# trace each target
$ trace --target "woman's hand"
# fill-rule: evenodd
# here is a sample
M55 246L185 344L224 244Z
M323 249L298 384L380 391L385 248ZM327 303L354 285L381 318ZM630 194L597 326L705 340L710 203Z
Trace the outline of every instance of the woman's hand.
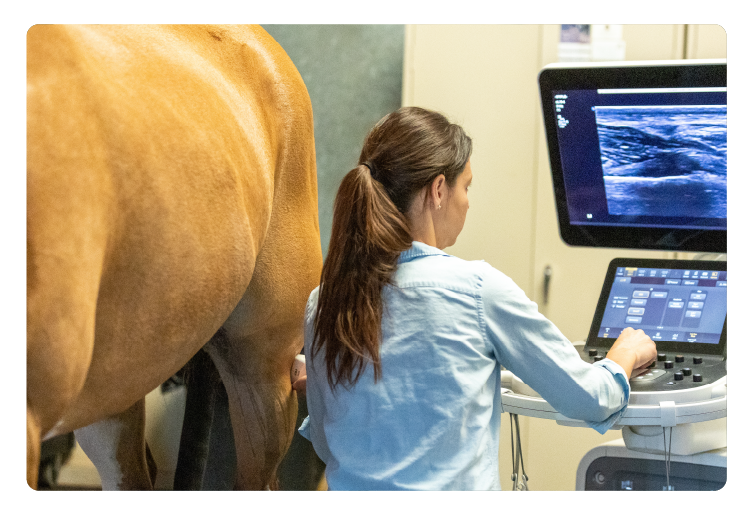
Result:
M307 376L303 376L292 383L292 388L303 396L305 396L306 390L306 386Z
M629 380L633 374L634 376L644 373L656 358L657 353L655 343L641 329L637 330L630 327L624 329L611 348L606 357L620 365L624 370Z
M305 356L300 354L301 355L296 356L290 374L292 385L292 389L305 396L306 390L306 382L307 378L306 371Z

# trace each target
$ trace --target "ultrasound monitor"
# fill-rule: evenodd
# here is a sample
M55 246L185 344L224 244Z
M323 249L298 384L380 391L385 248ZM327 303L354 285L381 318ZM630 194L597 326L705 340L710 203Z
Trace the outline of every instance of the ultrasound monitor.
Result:
M539 84L561 237L569 245L584 246L725 253L726 249L727 203L727 108L726 61L675 61L553 64L540 71Z

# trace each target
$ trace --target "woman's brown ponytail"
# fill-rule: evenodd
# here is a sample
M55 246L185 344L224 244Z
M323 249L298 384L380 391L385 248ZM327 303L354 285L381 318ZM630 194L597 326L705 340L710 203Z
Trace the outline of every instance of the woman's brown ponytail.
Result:
M418 192L440 174L444 174L451 187L469 159L472 142L459 125L451 124L442 114L415 107L404 107L382 119L371 131L366 139L360 158L360 164L346 175L342 181L335 200L332 231L328 254L322 272L314 329L313 353L324 349L328 380L332 389L340 383L348 387L357 381L368 363L373 363L375 380L381 375L380 353L382 305L381 293L384 286L390 284L400 253L412 246L412 238L405 213Z

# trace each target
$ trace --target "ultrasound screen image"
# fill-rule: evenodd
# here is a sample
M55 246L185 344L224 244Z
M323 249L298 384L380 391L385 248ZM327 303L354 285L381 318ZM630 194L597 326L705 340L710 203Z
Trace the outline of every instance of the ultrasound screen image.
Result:
M595 111L608 211L610 215L727 218L727 107L719 105L663 106L630 106L626 107L596 106Z

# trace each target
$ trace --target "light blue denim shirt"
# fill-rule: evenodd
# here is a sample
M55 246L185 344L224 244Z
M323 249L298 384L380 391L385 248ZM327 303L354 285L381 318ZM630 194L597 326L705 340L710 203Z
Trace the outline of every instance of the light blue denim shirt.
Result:
M326 481L331 490L462 489L500 489L498 458L501 413L500 370L501 364L527 383L563 415L585 421L602 434L619 418L628 402L629 386L622 368L607 359L591 365L582 361L574 347L512 280L483 261L466 261L419 242L413 242L412 248L400 255L393 285L383 289L384 310L381 348L382 378L375 384L371 364L351 390L339 386L333 392L327 382L324 350L312 357L313 324L319 289L313 291L308 302L305 321L305 342L308 416L300 429L326 465Z

